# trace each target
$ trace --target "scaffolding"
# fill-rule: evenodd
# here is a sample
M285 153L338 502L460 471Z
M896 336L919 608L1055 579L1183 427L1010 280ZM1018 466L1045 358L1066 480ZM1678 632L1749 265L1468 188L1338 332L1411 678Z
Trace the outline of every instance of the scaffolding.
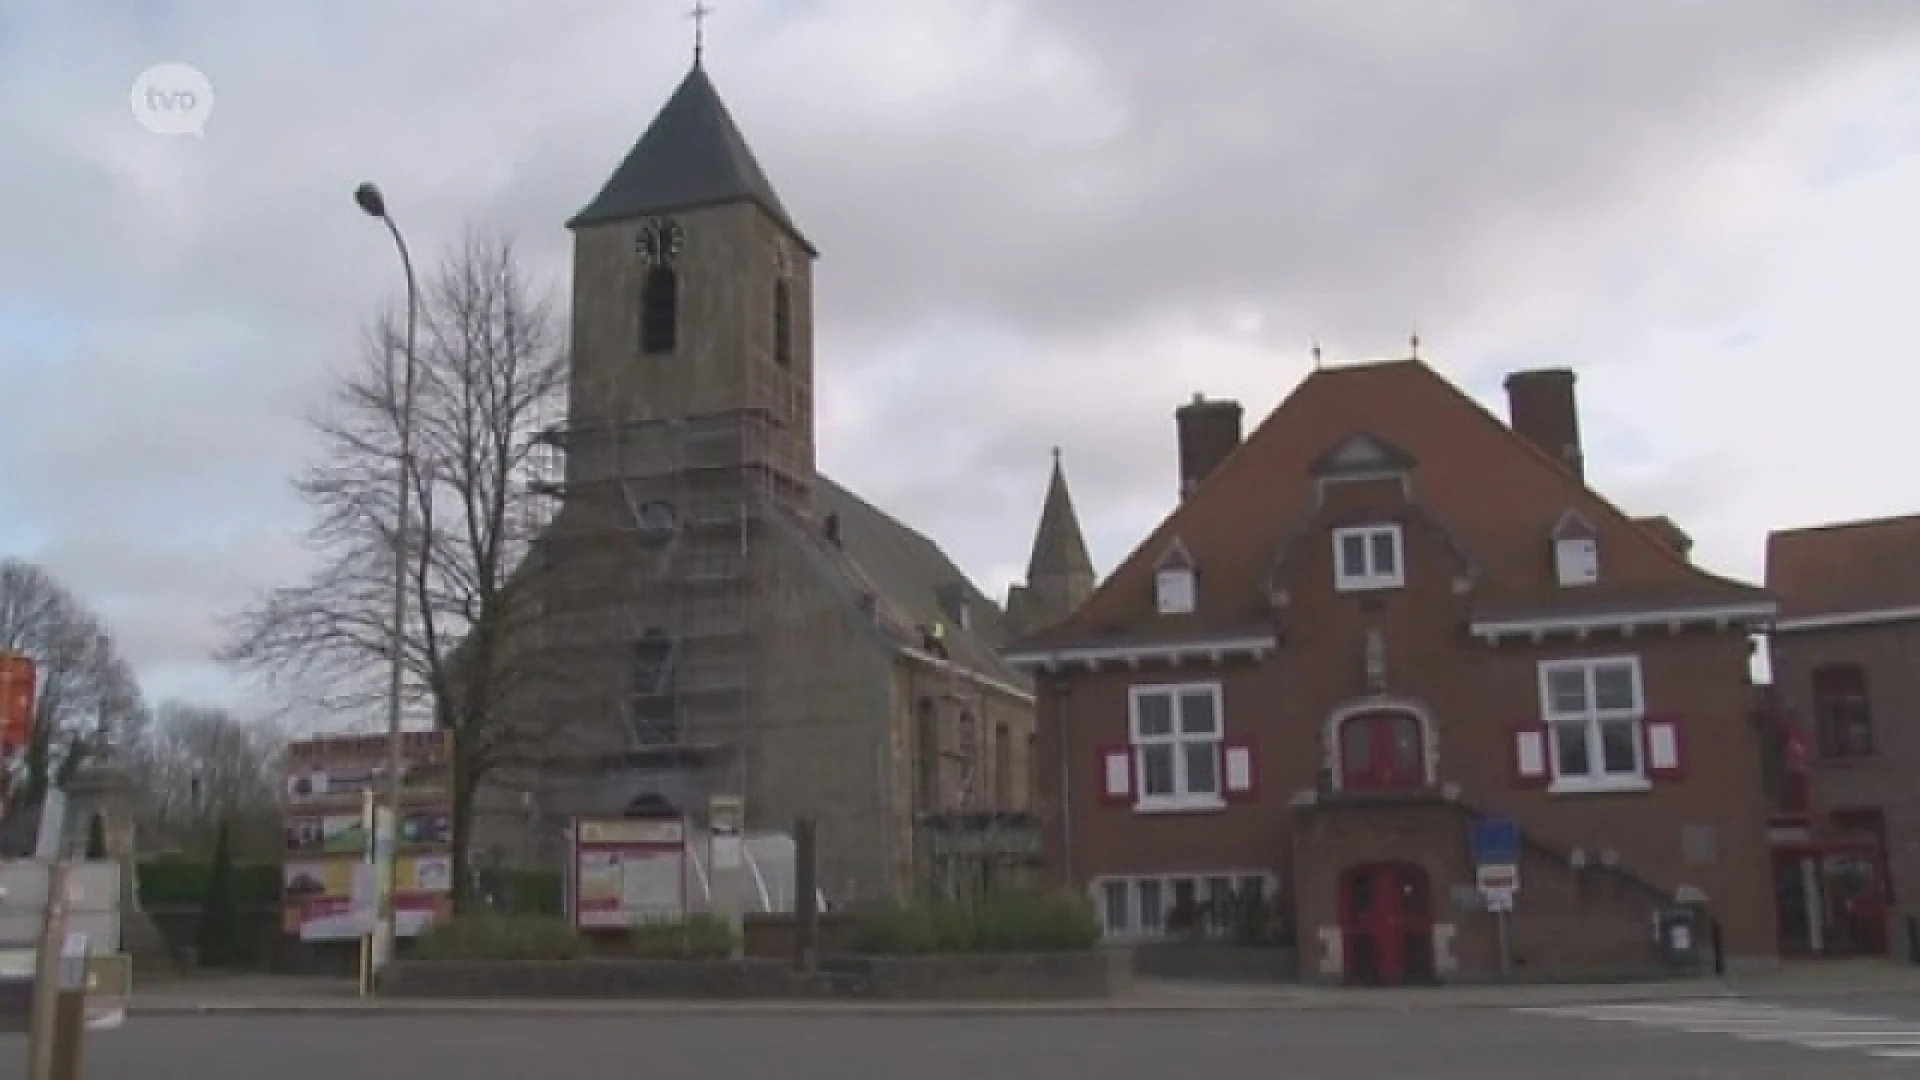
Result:
M569 740L574 752L549 764L548 787L570 788L546 814L621 813L637 797L663 797L682 812L701 820L715 794L746 798L754 730L764 704L765 622L754 618L755 597L774 563L765 555L767 515L778 512L778 479L767 461L768 419L762 410L742 409L700 416L609 421L549 431L546 438L566 455L566 478L545 485L563 504L545 551L553 569L547 591L554 690L545 697L549 706L584 722L585 737Z

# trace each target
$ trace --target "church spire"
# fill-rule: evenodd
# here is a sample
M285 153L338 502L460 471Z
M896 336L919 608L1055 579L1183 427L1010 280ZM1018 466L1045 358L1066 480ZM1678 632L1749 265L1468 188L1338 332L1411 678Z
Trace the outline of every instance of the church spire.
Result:
M1069 493L1058 447L1054 449L1052 469L1024 585L1015 583L1009 590L1007 612L1010 627L1016 636L1034 632L1059 622L1079 607L1094 590L1096 578L1082 530Z
M731 203L750 202L760 207L812 253L816 254L793 223L700 62L697 43L695 64L589 206L567 223L572 229Z
M1062 464L1060 450L1055 447L1051 473L1027 573L1029 584L1043 578L1093 577L1092 562L1069 491Z

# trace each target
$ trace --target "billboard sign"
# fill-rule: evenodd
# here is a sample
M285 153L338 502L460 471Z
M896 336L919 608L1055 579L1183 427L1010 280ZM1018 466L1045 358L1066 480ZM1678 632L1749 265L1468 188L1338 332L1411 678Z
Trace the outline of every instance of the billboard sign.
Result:
M307 739L289 746L284 783L283 931L308 942L355 940L372 930L369 915L378 903L378 867L374 862L372 804L386 799L387 741L384 736L347 735ZM411 937L449 911L452 889L451 808L451 732L409 733L402 735L402 781L395 888L396 933Z
M648 922L683 918L687 910L687 829L682 819L580 818L573 823L570 898L575 925L582 930L617 930Z

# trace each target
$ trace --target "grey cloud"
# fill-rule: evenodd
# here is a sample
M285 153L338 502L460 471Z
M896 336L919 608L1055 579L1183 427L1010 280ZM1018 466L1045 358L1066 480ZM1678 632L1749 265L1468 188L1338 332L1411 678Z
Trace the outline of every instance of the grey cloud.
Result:
M1251 422L1300 375L1310 333L1336 357L1398 348L1412 325L1469 353L1486 325L1592 287L1585 257L1824 75L1860 58L1914 50L1920 7L1896 0L1819 4L1740 0L1626 6L1555 0L1321 2L1090 0L811 4L739 0L715 19L710 67L787 203L826 256L820 272L822 399L840 422L825 432L826 466L944 542L975 570L1023 564L1051 444L1061 443L1100 560L1110 563L1172 500L1172 408L1193 388L1242 393ZM72 373L31 402L0 403L0 420L25 428L47 464L0 479L56 533L48 553L79 591L121 612L141 663L176 660L206 642L217 610L299 565L285 483L310 445L300 425L334 367L350 359L369 306L394 299L399 279L386 239L346 201L360 179L383 183L424 263L474 219L517 232L535 269L564 287L568 239L559 224L590 196L685 68L685 26L660 12L591 2L233 5L182 3L164 36L83 7L30 16L27 53L0 43L0 91L37 107L0 115L0 167L16 194L0 207L0 290L55 297L87 323ZM131 126L124 91L134 72L162 58L195 62L213 75L220 101L206 141L162 141ZM158 504L220 539L174 546L144 542ZM985 346L959 364L928 347L949 326L985 331ZM1227 345L1202 343L1248 311L1264 324Z

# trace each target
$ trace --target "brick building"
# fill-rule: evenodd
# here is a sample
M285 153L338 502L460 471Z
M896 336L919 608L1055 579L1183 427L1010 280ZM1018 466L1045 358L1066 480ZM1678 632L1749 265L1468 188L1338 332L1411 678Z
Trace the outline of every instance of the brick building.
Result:
M1048 875L1091 896L1112 940L1136 940L1200 929L1255 889L1270 897L1308 979L1383 983L1488 979L1501 968L1496 916L1483 910L1467 841L1473 820L1511 820L1522 834L1519 890L1509 919L1511 976L1541 978L1641 973L1661 964L1654 919L1677 904L1701 904L1720 923L1730 964L1770 962L1776 956L1756 731L1751 723L1750 630L1775 612L1766 593L1692 566L1684 534L1666 519L1634 519L1584 483L1573 373L1534 370L1509 377L1510 428L1419 360L1313 371L1244 442L1238 405L1197 399L1176 412L1182 501L1074 614L1014 644L1006 656L1038 677L1040 777Z
M1797 955L1871 955L1911 946L1901 907L1920 895L1920 799L1914 784L1920 773L1920 733L1906 720L1920 704L1920 515L1774 532L1769 536L1766 573L1769 590L1780 599L1781 612L1770 639L1773 682L1764 714L1776 742L1769 777L1776 807L1771 832L1782 951Z

